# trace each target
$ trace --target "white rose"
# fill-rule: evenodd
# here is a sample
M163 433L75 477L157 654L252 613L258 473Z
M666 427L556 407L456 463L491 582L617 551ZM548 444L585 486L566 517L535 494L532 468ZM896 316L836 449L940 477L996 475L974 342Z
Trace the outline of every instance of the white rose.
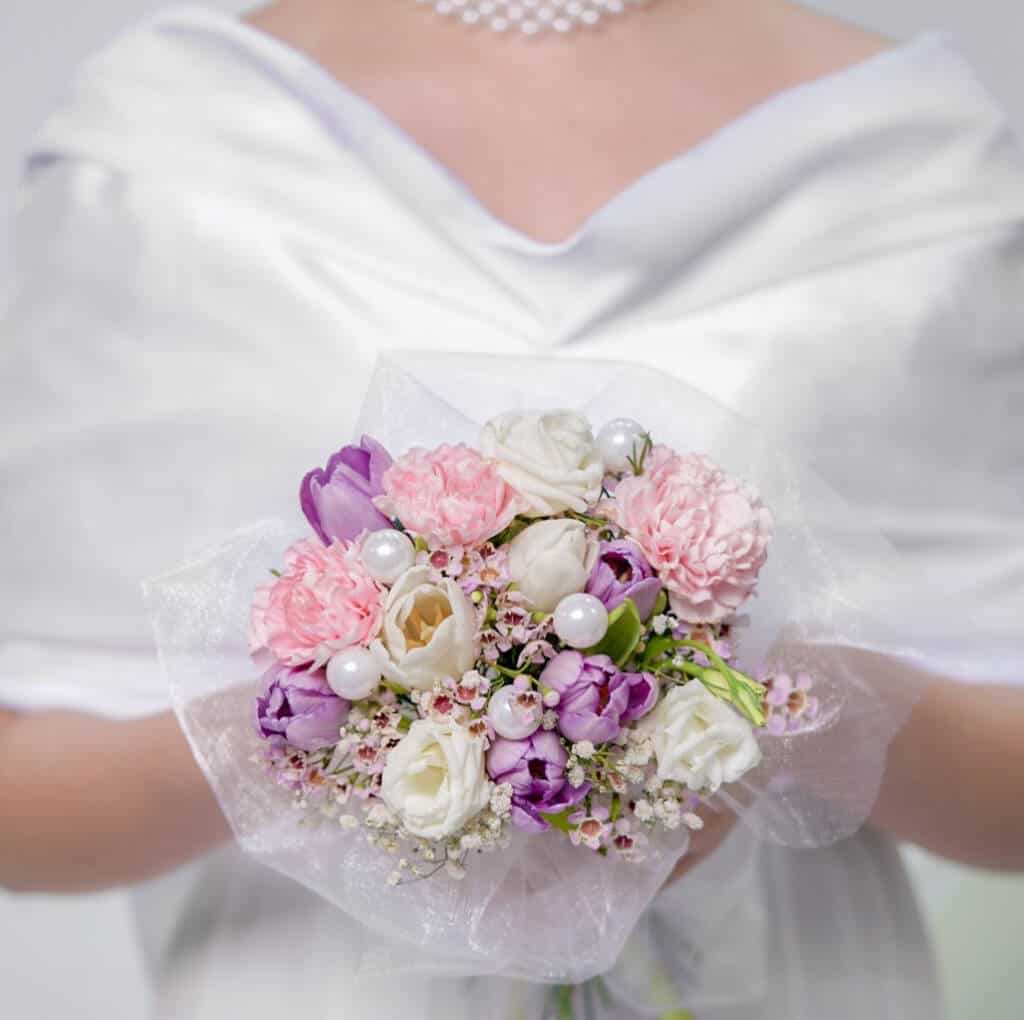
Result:
M727 704L709 692L699 680L694 679L684 685L672 687L654 710L636 725L653 740L658 777L662 781L673 780L684 784L692 790L713 793L724 783L734 782L761 761L761 753L750 723Z
M526 528L509 545L509 575L535 609L552 613L564 596L582 591L589 578L599 553L598 544L589 537L585 525L578 521L563 519L539 521Z
M381 797L390 809L399 816L408 833L427 839L438 840L451 836L489 805L492 785L486 772L483 740L457 724L426 719L414 721L402 741L390 751L382 776Z
M572 411L545 412L509 412L493 419L484 426L481 441L481 451L484 456L497 462L499 473L523 498L527 506L524 515L536 517L549 516L569 510L582 513L600 497L604 472L601 455L588 422L584 416Z
M408 688L430 690L438 680L446 678L458 679L475 665L478 650L476 614L470 600L453 580L446 579L438 583L432 581L430 567L416 565L402 574L391 589L385 602L381 638L374 642L373 649L387 678Z

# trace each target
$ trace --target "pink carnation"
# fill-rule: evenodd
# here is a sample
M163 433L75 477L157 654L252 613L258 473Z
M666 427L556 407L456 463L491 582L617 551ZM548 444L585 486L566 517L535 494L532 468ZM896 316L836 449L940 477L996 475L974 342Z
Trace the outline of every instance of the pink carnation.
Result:
M385 473L382 480L384 494L375 500L376 505L387 514L398 518L408 530L423 537L433 547L474 546L494 536L509 524L517 513L518 501L514 490L502 479L494 465L468 446L461 445L443 445L433 451L415 447L398 459Z
M250 618L250 642L253 652L268 648L280 662L290 666L312 663L318 668L339 651L355 645L368 645L380 630L383 614L383 591L364 567L355 543L336 541L326 547L316 540L306 539L293 544L285 554L285 568L279 580L256 591Z
M686 622L718 622L729 618L755 589L759 572L764 564L774 525L772 515L751 487L725 473L707 457L691 454L682 456L661 448L647 463L643 476L623 478L616 490L613 508L615 520L641 548L670 592L673 610Z

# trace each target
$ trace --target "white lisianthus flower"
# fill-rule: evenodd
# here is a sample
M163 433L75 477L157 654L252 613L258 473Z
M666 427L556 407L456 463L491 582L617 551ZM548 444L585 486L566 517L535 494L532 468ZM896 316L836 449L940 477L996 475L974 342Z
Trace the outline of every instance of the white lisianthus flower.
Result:
M429 566L417 566L409 569L395 582L385 602L381 638L374 642L372 649L377 656L384 674L389 680L415 690L431 690L436 682L448 678L457 680L474 667L477 656L477 628L474 608L460 587L450 579L433 582Z
M761 752L750 723L727 704L709 692L699 680L695 679L683 685L672 687L654 710L641 720L636 726L652 739L659 781L677 781L694 791L712 794L724 783L735 782L761 761Z
M589 537L585 525L578 521L566 519L538 521L529 526L510 543L508 566L510 579L517 585L534 608L544 612L553 612L563 597L583 591L599 554L598 544Z
M499 472L506 482L522 496L527 508L523 514L533 517L546 517L569 510L581 513L599 499L604 475L602 459L587 418L572 410L545 413L531 412L511 412L500 415L486 423L483 429L480 446L483 455L497 463Z
M489 805L493 786L486 773L484 741L461 726L450 721L421 719L414 722L401 742L390 751L382 776L381 798L400 819L407 832L425 839L440 840L452 836Z

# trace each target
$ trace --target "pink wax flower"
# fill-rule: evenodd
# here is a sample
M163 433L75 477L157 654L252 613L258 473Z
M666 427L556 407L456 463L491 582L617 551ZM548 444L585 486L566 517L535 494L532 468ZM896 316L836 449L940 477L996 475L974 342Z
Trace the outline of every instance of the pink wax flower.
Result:
M673 611L683 620L692 623L719 622L729 618L756 589L758 575L765 562L774 526L772 514L749 485L725 473L711 459L697 454L677 455L657 447L641 475L624 478L615 492L614 519L640 547L670 592Z
M285 569L276 581L257 590L250 615L250 647L255 652L267 648L283 664L295 666L311 663L320 668L335 653L355 645L368 645L379 631L383 616L383 591L364 567L355 543L336 541L327 547L312 539L306 539L293 544L285 554Z
M383 494L374 501L377 507L390 516L398 518L406 529L423 537L431 547L476 546L502 531L515 517L519 505L515 491L499 476L496 466L466 445L441 445L433 451L415 447L396 460L383 476Z

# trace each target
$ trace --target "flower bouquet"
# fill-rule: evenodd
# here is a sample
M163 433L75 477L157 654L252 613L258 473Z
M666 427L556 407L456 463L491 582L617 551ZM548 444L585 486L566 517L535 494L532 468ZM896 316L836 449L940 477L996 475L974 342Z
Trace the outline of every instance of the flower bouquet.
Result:
M147 588L159 645L181 723L244 849L314 890L368 927L363 965L440 974L493 974L553 983L578 982L607 971L709 812L734 811L762 837L802 846L824 845L857 828L871 805L888 742L912 699L891 696L860 660L837 655L839 645L869 653L892 635L858 595L866 564L883 562L884 549L853 533L850 511L812 475L793 466L767 438L699 392L657 372L609 363L401 354L380 362L364 403L359 442L344 447L300 483L305 533L281 522L257 525Z
M405 450L396 460L372 437L344 448L302 481L301 504L316 537L299 540L285 553L284 568L255 595L250 628L253 654L272 656L255 708L269 770L305 806L370 833L370 843L395 856L391 885L439 874L461 878L473 855L507 847L509 825L534 835L556 829L576 845L634 860L643 856L651 828L701 827L699 799L738 779L761 760L754 728L764 726L767 687L730 665L736 613L752 594L772 536L772 516L753 490L698 454L674 452L631 419L612 419L596 434L578 411L504 413L484 424L478 449L462 444Z

